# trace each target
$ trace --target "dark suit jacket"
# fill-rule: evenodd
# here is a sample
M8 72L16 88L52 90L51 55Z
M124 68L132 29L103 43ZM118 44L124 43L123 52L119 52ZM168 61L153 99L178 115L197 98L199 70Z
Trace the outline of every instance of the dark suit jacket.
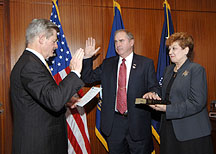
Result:
M58 86L50 74L46 67L37 56L25 50L14 67L11 73L11 97L13 109L13 120L14 124L13 133L13 154L66 154L68 149L67 148L67 134L65 112L65 103L69 101L70 99L84 84L74 73L69 73L65 79Z
M175 79L171 88L170 94L169 98L171 102L171 105L167 105L166 112L166 118L172 120L174 131L176 136L179 141L184 141L210 135L211 131L211 127L206 107L207 97L207 85L205 69L201 66L199 64L193 63L187 60L178 71ZM174 64L168 66L165 72L162 90L162 97L165 98L166 88L173 74Z
M134 54L132 62L130 74L128 84L127 96L128 116L129 130L131 135L134 140L140 140L147 139L151 140L151 114L150 110L152 110L147 106L143 105L139 106L140 105L135 105L135 98L141 98L146 93L150 91L154 91L155 92L160 93L157 82L155 72L154 65L152 60L145 57ZM88 59L84 60L84 63L82 73L82 77L83 81L87 83L91 83L97 81L101 81L103 98L102 102L101 119L101 129L103 133L107 136L109 136L111 132L113 120L114 119L115 107L117 80L117 71L119 56L115 56L104 60L100 66L94 70L92 70L92 59Z

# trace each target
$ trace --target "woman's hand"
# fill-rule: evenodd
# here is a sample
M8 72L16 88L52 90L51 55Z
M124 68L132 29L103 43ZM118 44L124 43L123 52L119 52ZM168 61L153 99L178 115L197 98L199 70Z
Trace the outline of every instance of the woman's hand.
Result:
M152 105L148 105L155 110L159 111L166 112L166 105L156 104Z

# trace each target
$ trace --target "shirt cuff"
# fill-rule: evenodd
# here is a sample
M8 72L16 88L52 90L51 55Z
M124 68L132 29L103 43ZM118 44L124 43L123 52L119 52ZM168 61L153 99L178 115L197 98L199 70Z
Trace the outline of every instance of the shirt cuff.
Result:
M79 72L78 72L74 70L71 70L71 72L74 72L80 79L81 75Z

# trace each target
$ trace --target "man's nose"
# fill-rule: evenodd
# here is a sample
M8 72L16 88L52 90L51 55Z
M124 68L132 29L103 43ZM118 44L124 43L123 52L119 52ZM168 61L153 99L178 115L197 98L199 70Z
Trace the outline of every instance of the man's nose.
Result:
M118 40L115 44L117 48L120 44L120 43Z
M58 47L57 41L55 44L55 49L59 48Z

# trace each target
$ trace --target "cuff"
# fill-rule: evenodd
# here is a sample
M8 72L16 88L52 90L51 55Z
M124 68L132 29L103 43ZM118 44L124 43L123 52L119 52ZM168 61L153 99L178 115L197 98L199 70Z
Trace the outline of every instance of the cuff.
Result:
M71 72L74 72L80 79L81 75L79 72L78 72L74 70L71 70Z

